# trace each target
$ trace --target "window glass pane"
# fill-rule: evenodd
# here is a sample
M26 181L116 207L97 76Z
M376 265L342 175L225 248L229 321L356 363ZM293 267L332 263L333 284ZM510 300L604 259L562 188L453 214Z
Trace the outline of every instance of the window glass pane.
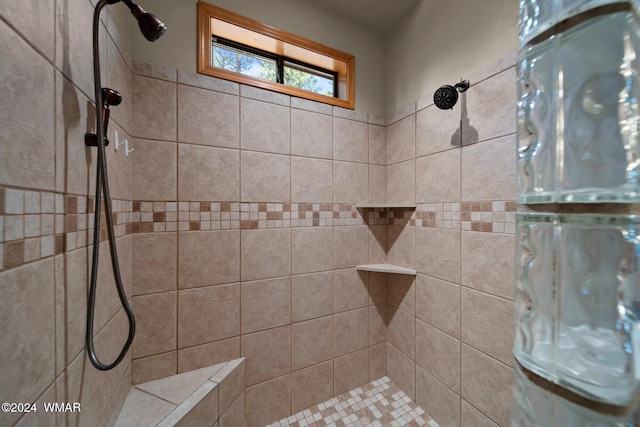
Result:
M274 82L276 81L276 62L274 60L238 50L230 47L218 44L214 42L212 45L212 65L215 67Z
M285 64L284 71L284 84L327 96L335 96L334 91L334 79L332 75L324 73L293 64Z

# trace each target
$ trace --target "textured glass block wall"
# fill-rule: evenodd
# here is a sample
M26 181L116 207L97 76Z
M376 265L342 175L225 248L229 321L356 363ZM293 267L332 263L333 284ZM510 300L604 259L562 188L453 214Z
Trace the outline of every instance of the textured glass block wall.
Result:
M639 1L617 2L598 0L520 0L520 49L517 67L518 202L520 211L538 211L518 214L515 272L515 324L514 355L517 361L513 411L513 426L581 426L636 425L632 415L640 400L640 328L639 219L640 185L640 89L639 74L640 32ZM529 375L541 381L529 381Z
M571 26L571 19L562 24L558 18L606 2L600 1L522 1L521 37L523 42L518 61L518 202L524 203L571 202L623 202L640 200L640 127L638 111L640 58L635 57L640 51L640 21L631 6L619 3L607 14L607 6L585 12ZM532 9L537 10L538 19L533 19ZM555 23L546 34L542 29ZM563 31L554 34L553 28Z

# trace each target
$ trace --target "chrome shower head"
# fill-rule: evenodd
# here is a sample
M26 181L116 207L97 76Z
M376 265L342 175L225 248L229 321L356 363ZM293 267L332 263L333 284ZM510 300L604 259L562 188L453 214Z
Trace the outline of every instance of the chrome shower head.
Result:
M468 80L465 80L458 83L453 86L447 85L442 86L435 91L434 96L434 102L437 107L441 109L452 109L457 102L458 98L458 92L464 92L468 89L470 84Z
M166 25L155 16L145 11L142 7L130 0L122 0L130 9L131 12L138 22L139 27L142 33L147 40L153 42L163 35L166 31Z

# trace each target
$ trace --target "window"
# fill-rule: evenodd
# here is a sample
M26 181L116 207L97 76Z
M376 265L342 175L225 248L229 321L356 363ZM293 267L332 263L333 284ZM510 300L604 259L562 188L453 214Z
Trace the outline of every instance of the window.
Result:
M236 14L203 2L198 2L199 38L198 72L205 74L312 100L352 109L355 103L354 78L355 60L353 56Z

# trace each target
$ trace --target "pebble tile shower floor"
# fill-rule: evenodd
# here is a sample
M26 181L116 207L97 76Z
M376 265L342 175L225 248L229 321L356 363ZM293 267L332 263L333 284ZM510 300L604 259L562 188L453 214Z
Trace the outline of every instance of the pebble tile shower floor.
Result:
M318 427L322 426L331 427L357 427L372 426L379 427L422 426L439 427L439 425L404 393L395 386L387 376L375 381L276 422L266 427Z

